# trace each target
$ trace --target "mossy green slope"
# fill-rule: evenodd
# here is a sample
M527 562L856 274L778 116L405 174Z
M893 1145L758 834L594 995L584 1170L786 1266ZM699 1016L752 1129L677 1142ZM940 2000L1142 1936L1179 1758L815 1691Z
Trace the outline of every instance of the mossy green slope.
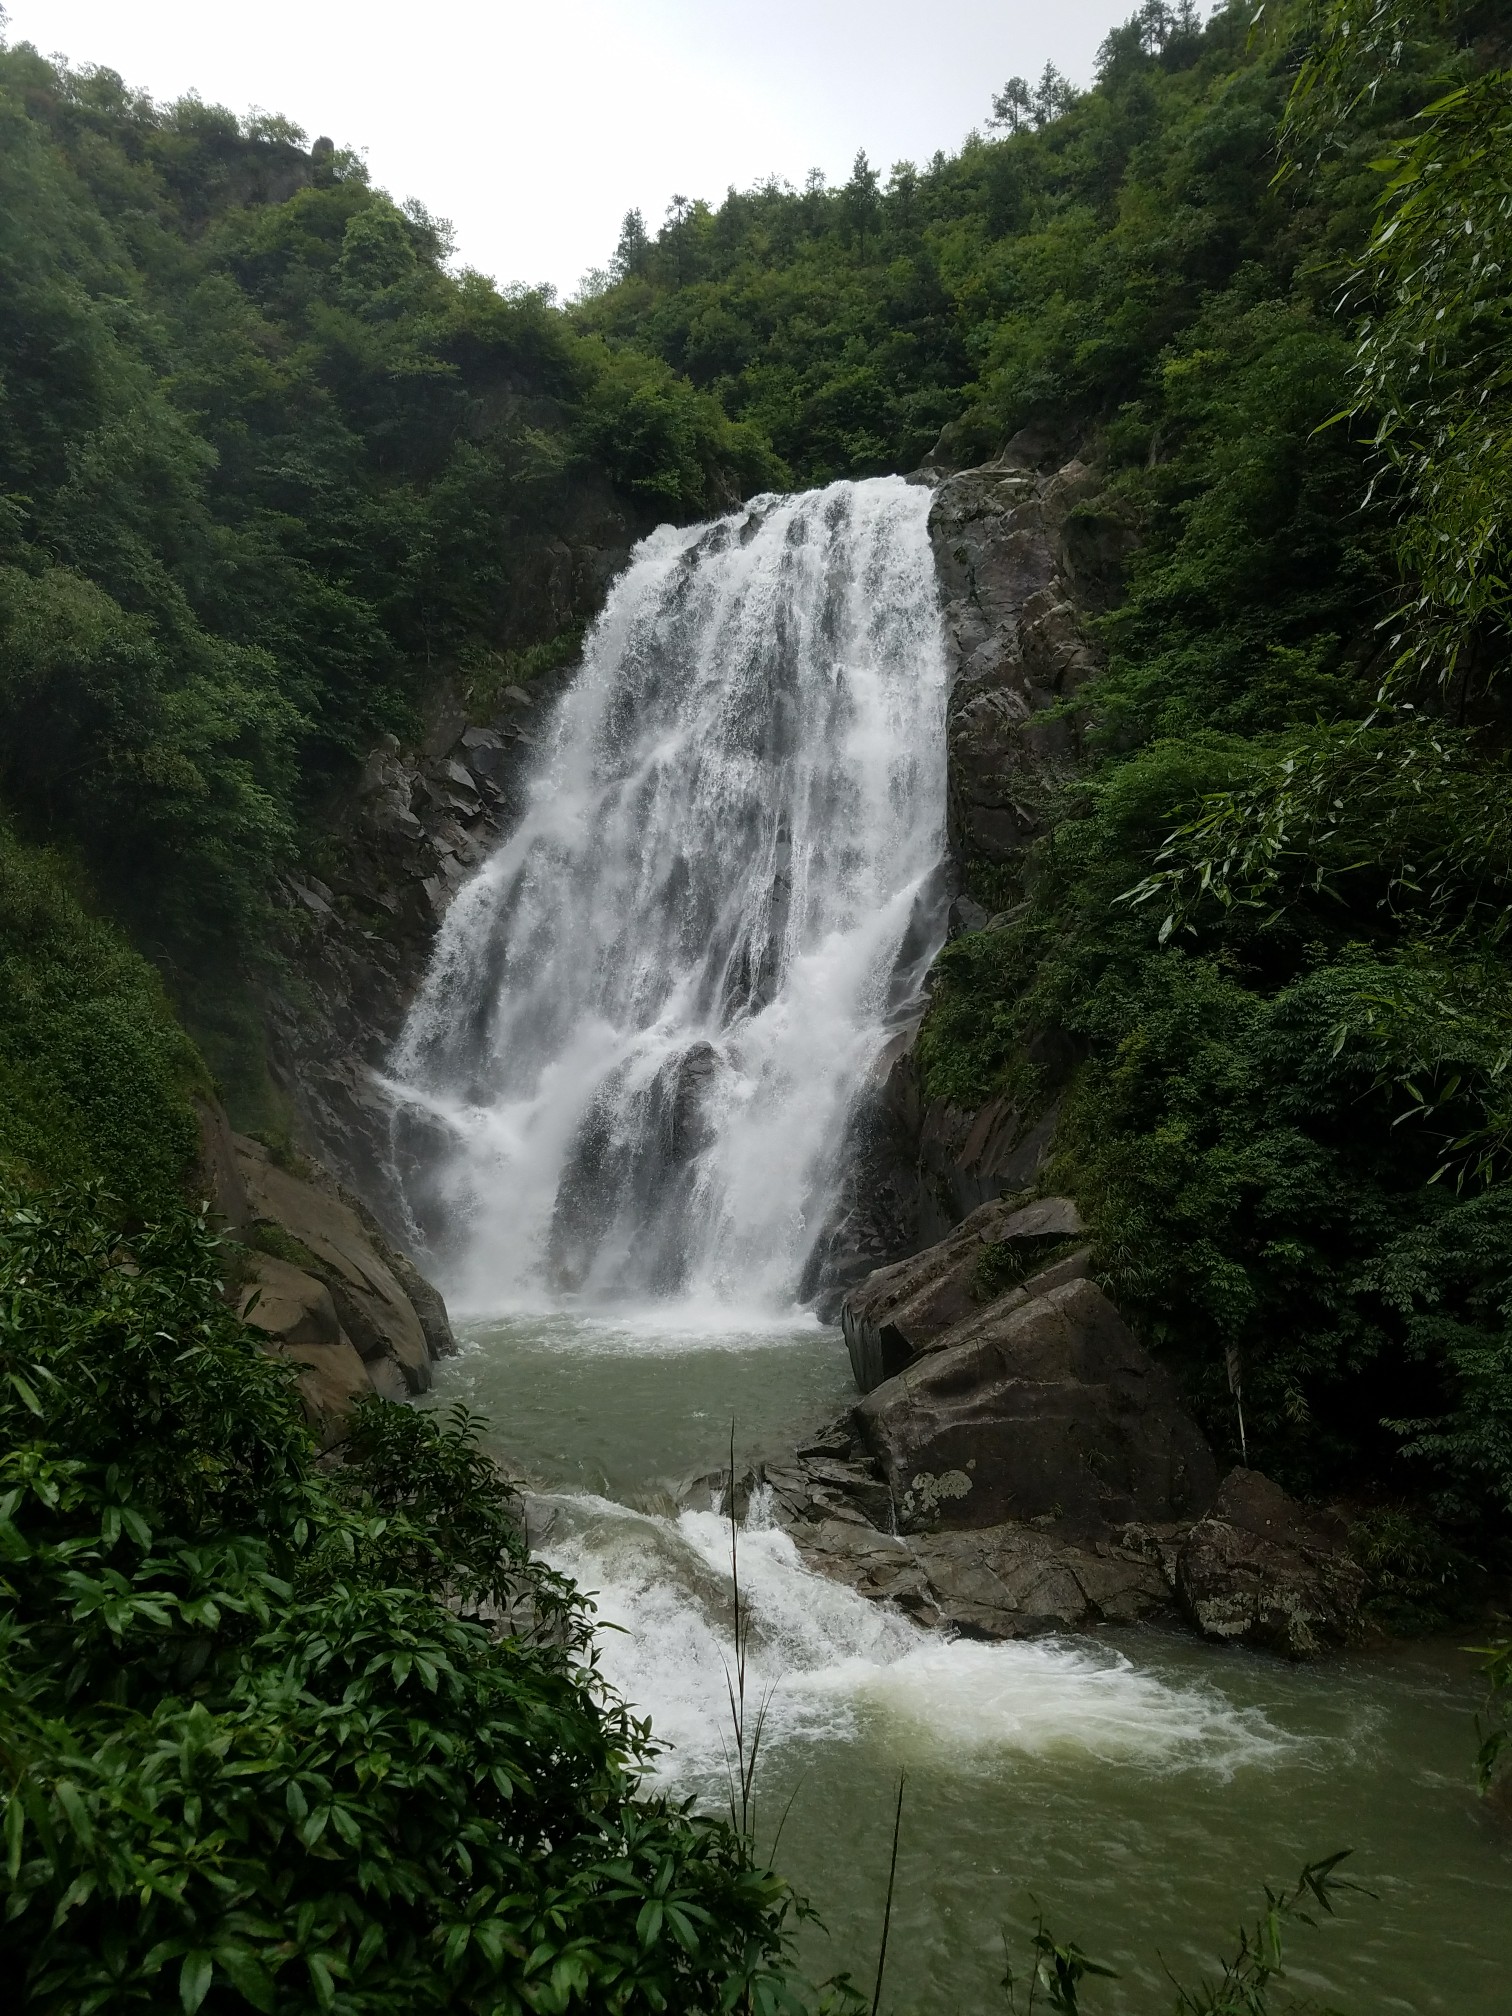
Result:
M33 1182L98 1182L135 1213L158 1210L181 1199L192 1168L198 1132L190 1096L209 1089L203 1064L170 1010L161 981L144 959L72 894L59 864L0 829L0 1166Z

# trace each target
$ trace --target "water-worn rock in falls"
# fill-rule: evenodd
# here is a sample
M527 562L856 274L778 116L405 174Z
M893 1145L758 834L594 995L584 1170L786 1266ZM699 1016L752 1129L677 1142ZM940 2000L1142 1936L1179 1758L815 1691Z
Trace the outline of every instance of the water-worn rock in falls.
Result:
M1132 1525L1093 1535L1063 1520L1007 1521L978 1530L901 1533L893 1530L893 1501L879 1467L866 1453L852 1422L841 1420L823 1431L791 1459L765 1462L735 1480L735 1514L744 1519L758 1502L789 1533L808 1566L876 1601L894 1603L921 1623L980 1638L1011 1639L1151 1618L1178 1621L1173 1575L1183 1525ZM683 1502L692 1509L725 1509L730 1476L719 1471L685 1486Z
M1140 1535L1090 1541L1020 1523L1006 1523L976 1531L906 1536L873 1531L833 1518L810 1528L790 1527L805 1562L876 1600L894 1602L922 1623L980 1638L1009 1639L1173 1616L1172 1587Z
M900 1530L987 1526L1007 1519L1064 1518L1098 1532L1132 1520L1159 1522L1201 1512L1217 1490L1216 1469L1205 1439L1181 1407L1174 1383L1135 1339L1107 1297L1091 1281L1080 1278L1020 1304L1011 1295L968 1318L938 1340L935 1349L867 1396L856 1409L857 1431L889 1482Z
M735 1479L735 1514L743 1521L759 1510L788 1532L808 1566L875 1601L895 1604L921 1623L978 1638L1010 1639L1144 1621L1190 1625L1216 1641L1236 1641L1295 1659L1313 1657L1354 1637L1364 1576L1348 1552L1346 1523L1336 1514L1298 1505L1259 1473L1232 1471L1206 1517L1128 1520L1103 1526L1084 1517L1041 1515L974 1527L897 1531L890 1486L853 1419L842 1417L789 1457L761 1462ZM716 1472L686 1485L681 1501L692 1509L725 1511L729 1503L729 1472Z

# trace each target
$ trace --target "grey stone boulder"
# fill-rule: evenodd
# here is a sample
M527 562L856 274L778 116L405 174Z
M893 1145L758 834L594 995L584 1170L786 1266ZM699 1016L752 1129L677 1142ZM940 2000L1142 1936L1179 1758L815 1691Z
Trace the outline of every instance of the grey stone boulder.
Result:
M344 1200L334 1184L326 1185L281 1165L262 1144L242 1136L232 1136L236 1165L249 1217L248 1242L256 1245L260 1228L269 1228L285 1248L284 1256L320 1281L328 1291L341 1327L366 1367L374 1389L397 1397L425 1392L432 1383L432 1349L419 1313L387 1258L352 1205ZM427 1310L433 1334L440 1340L444 1309L437 1310L440 1299L431 1289Z
M1365 1576L1348 1552L1346 1524L1339 1516L1303 1507L1262 1474L1241 1468L1230 1471L1207 1515L1192 1528L1179 1552L1176 1573L1177 1591L1188 1619L1210 1640L1243 1642L1302 1659L1348 1641L1355 1629Z
M912 1548L935 1600L939 1623L972 1636L998 1639L1036 1636L1108 1623L1129 1623L1171 1609L1170 1590L1158 1568L1142 1555L1104 1542L1082 1543L1021 1523L1010 1523L974 1532L943 1532L915 1538Z
M921 1253L872 1273L841 1305L841 1322L858 1388L865 1393L897 1374L990 1300L979 1289L984 1263L1009 1249L1023 1274L1032 1275L1035 1259L1082 1235L1084 1228L1073 1200L1052 1196L1018 1208L1001 1199L982 1205L945 1239ZM1023 1288L1022 1301L1068 1277L1064 1272L1056 1281ZM1085 1272L1089 1261L1082 1254L1074 1271Z
M905 1535L876 1530L846 1513L812 1520L791 1517L791 1503L779 1496L774 1509L807 1565L872 1600L893 1603L921 1623L980 1639L1007 1640L1173 1616L1174 1603L1169 1583L1147 1551L1112 1540L1082 1541L1016 1521L976 1531Z
M297 1385L306 1416L325 1447L341 1441L350 1412L357 1399L375 1390L366 1366L340 1326L329 1290L318 1279L289 1263L267 1254L249 1254L239 1300L239 1312L248 1325L265 1336L267 1351L298 1366Z
M1108 1298L1088 1279L1072 1279L1029 1299L1017 1288L937 1339L935 1348L869 1394L854 1411L858 1439L888 1481L899 1531L981 1528L1013 1520L1047 1519L1095 1536L1129 1521L1161 1522L1201 1516L1215 1495L1218 1476L1205 1438L1181 1407L1174 1382L1137 1342Z

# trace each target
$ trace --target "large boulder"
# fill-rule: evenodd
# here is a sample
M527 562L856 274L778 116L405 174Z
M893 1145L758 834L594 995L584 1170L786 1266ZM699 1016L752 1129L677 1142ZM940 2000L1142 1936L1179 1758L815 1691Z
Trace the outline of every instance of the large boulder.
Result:
M432 1384L432 1352L417 1310L356 1210L339 1193L280 1163L264 1145L243 1136L233 1136L237 1167L250 1212L249 1243L269 1245L274 1254L315 1277L328 1290L342 1328L370 1372L374 1389L421 1393Z
M1177 1615L1171 1577L1182 1528L1138 1525L1093 1535L1051 1520L1011 1521L971 1531L894 1532L892 1497L878 1465L862 1451L852 1423L841 1419L783 1461L760 1462L734 1476L735 1516L747 1519L762 1494L762 1513L790 1535L807 1565L874 1601L892 1603L924 1624L986 1639L1011 1639ZM679 1493L680 1504L698 1510L727 1511L732 1478L727 1468L690 1480Z
M268 1350L298 1366L297 1385L307 1418L327 1448L342 1439L349 1414L357 1399L376 1390L374 1380L339 1323L329 1289L311 1275L269 1254L249 1254L238 1307L245 1321L268 1338Z
M1209 1639L1246 1642L1301 1659L1348 1640L1355 1628L1365 1577L1347 1550L1347 1528L1339 1516L1303 1507L1262 1474L1241 1468L1230 1472L1208 1514L1193 1527L1179 1553L1176 1575L1178 1595L1191 1622Z
M430 1387L432 1360L456 1349L443 1299L408 1258L388 1243L372 1213L321 1166L304 1158L277 1156L261 1142L233 1133L218 1101L199 1101L200 1140L199 1177L208 1203L236 1242L227 1251L240 1309L250 1325L266 1334L269 1349L300 1364L299 1387L312 1422L327 1445L339 1439L354 1401L365 1393L400 1401Z
M1106 1539L1095 1542L1069 1540L1057 1532L1012 1522L978 1531L942 1532L918 1537L912 1544L920 1568L927 1580L940 1624L972 1636L997 1639L1028 1637L1110 1623L1126 1623L1171 1610L1170 1591L1158 1568L1144 1554Z
M1090 1270L1088 1253L1066 1254L1063 1249L1085 1231L1073 1200L1051 1196L1018 1208L1003 1199L984 1204L943 1240L923 1252L874 1272L846 1298L841 1309L841 1322L858 1388L867 1393L940 1344L962 1322L980 1313L985 1303L1000 1306L1001 1297L989 1285L995 1277L1021 1275L1007 1290L1013 1308ZM1060 1256L1052 1271L1037 1264L1056 1254Z
M1025 1301L1017 1288L937 1338L934 1348L869 1394L854 1412L858 1437L887 1478L899 1531L985 1527L1006 1521L1046 1519L1094 1535L1131 1521L1161 1523L1202 1514L1216 1493L1217 1473L1205 1437L1182 1409L1173 1380L1139 1345L1108 1298L1088 1279L1073 1279Z

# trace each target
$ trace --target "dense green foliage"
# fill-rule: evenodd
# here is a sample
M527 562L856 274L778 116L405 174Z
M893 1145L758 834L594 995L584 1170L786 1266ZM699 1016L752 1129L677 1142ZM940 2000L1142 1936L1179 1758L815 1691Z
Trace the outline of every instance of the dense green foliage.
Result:
M71 895L57 862L19 844L0 827L0 1171L29 1172L54 1182L100 1180L135 1210L150 1211L176 1199L198 1136L189 1094L208 1089L202 1064L171 1014L160 980L149 965Z
M1353 262L1345 298L1359 320L1351 416L1368 424L1389 487L1404 505L1397 528L1399 558L1412 595L1398 613L1397 667L1458 684L1460 699L1506 655L1512 624L1512 386L1512 80L1501 8L1426 9L1411 0L1334 0L1313 23L1316 33L1288 105L1287 139L1314 157L1339 137L1384 78L1410 61L1445 16L1458 21L1465 43L1483 36L1479 58L1446 65L1445 86L1376 166L1388 174L1368 243Z
M79 2016L93 2009L320 2012L793 2009L783 1980L791 1897L728 1828L639 1793L647 1734L603 1689L582 1656L590 1618L577 1594L527 1557L512 1502L468 1428L375 1401L362 1416L341 1469L319 1467L285 1368L264 1356L221 1299L219 1253L200 1225L180 1213L131 1238L74 1192L72 1199L0 1200L0 1787L4 1865L0 1946L15 2007Z
M478 275L448 273L446 228L368 187L360 165L270 119L245 125L194 99L160 110L106 71L66 72L24 47L0 51L0 798L26 833L76 849L106 903L159 962L212 1047L238 991L233 975L259 955L273 876L292 859L325 795L387 730L406 730L440 678L488 668L500 650L539 644L561 622L531 574L532 557L593 500L632 519L699 515L779 474L764 447L666 366L580 333L540 295L504 295Z
M1290 12L1221 71L1199 57L1184 101L1147 63L1164 126L1126 173L1115 231L1136 214L1131 183L1236 98L1280 110L1304 52L1285 158L1269 124L1245 157L1260 241L1124 366L1120 405L1059 389L1060 410L1101 452L1110 496L1140 537L1119 606L1098 623L1107 667L1086 698L1094 768L1067 796L1020 884L977 867L983 900L1014 908L1007 927L961 941L946 952L922 1051L929 1090L964 1105L1008 1089L1030 1110L1062 1097L1055 1180L1072 1186L1096 1219L1101 1259L1121 1300L1183 1370L1215 1437L1238 1454L1231 1382L1242 1384L1253 1459L1298 1487L1426 1499L1440 1530L1383 1509L1370 1533L1371 1570L1395 1620L1433 1613L1430 1582L1451 1600L1475 1589L1455 1544L1484 1550L1512 1517L1512 1194L1506 809L1503 421L1506 280L1491 275L1476 296L1449 240L1495 260L1495 232L1465 233L1466 215L1503 217L1506 9L1352 5ZM1416 376L1381 361L1412 349L1443 298L1465 302ZM1360 66L1360 24L1399 31L1386 60ZM1027 401L1004 419L1044 417Z
M1305 427L1342 404L1350 348L1346 334L1312 312L1327 284L1306 268L1316 253L1363 236L1370 192L1355 160L1331 166L1306 192L1273 189L1275 127L1287 97L1284 65L1250 50L1248 8L1228 6L1206 27L1155 0L1104 45L1098 89L1000 139L971 135L958 156L896 166L884 186L862 156L847 187L731 191L721 206L684 205L651 242L632 216L609 284L580 307L581 322L669 361L764 429L797 475L809 481L916 465L946 422L957 460L995 451L1009 433L1035 419L1071 431L1090 418L1117 419L1116 449L1128 459L1170 461L1196 400L1237 406L1271 443L1270 482L1278 492L1301 464ZM1266 369L1270 352L1302 344L1307 356ZM1308 516L1328 508L1315 494Z

